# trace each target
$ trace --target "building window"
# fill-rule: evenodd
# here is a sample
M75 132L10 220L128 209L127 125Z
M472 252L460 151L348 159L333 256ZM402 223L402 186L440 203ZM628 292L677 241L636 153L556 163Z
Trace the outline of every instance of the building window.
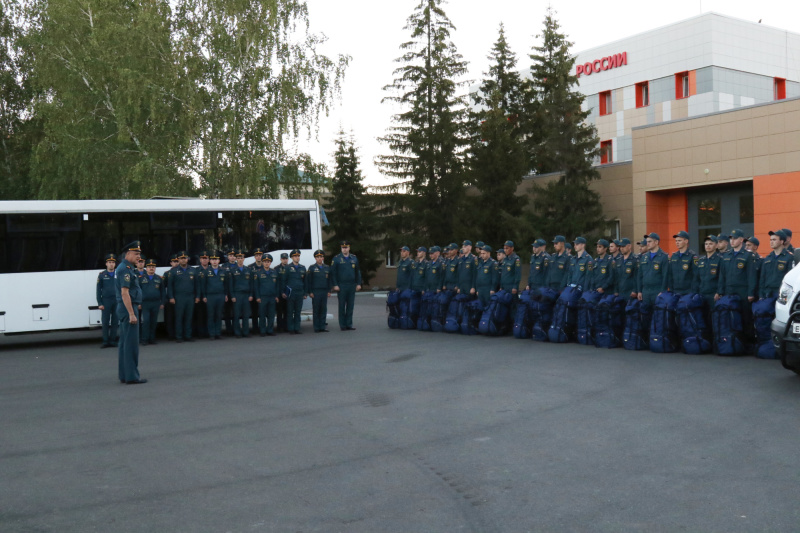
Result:
M386 259L385 266L388 268L392 268L396 267L396 257L395 257L393 252L391 250L386 252Z
M642 82L636 84L636 106L637 108L649 106L649 82Z
M600 152L601 164L607 164L613 162L612 148L612 141L610 140L600 142Z
M785 79L776 77L774 80L774 100L781 100L786 98L786 88Z
M675 74L675 95L676 99L688 98L689 94L689 75L688 71Z
M742 224L750 224L754 223L754 197L750 195L739 196L739 222Z
M612 108L611 91L605 91L599 93L599 106L600 110L599 112L600 116L608 115L612 113Z

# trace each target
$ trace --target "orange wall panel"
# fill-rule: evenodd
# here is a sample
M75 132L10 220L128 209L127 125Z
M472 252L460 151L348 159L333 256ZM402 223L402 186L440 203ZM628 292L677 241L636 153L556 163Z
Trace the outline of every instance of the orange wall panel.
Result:
M672 236L683 230L688 230L688 197L685 189L678 189L674 190L646 192L646 203L647 231L658 233L661 238L660 247L670 254L676 249ZM636 235L637 240L642 238Z
M766 255L770 252L768 232L777 229L788 228L795 232L800 232L800 171L795 172L755 176L753 182L754 206L754 225L755 235L761 242L759 249L760 255ZM800 242L800 237L798 237L793 243Z
M697 92L696 85L696 70L692 70L688 72L689 82L689 96L696 95L696 90Z

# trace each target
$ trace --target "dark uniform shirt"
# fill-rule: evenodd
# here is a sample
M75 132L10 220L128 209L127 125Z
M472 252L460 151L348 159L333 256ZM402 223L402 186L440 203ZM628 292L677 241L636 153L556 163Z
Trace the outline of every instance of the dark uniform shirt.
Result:
M566 284L569 285L576 285L587 289L591 280L592 272L594 265L594 261L588 253L584 252L580 256L576 256L570 261Z
M588 287L592 290L602 289L606 293L613 291L615 286L615 266L614 259L607 254L601 257L597 257L594 261L591 273L591 278Z
M253 272L251 268L247 266L237 267L239 266L229 269L228 274L229 282L228 293L234 298L245 296L249 298L253 293Z
M489 257L486 261L479 261L477 268L475 287L477 291L494 291L498 288L499 280L498 263Z
M163 304L164 298L164 285L162 277L157 274L150 276L146 274L144 276L140 276L139 281L142 292L142 298L143 302L159 302L159 304Z
M411 257L398 261L397 268L397 273L396 288L400 291L410 289L412 285L413 265Z
M497 266L500 274L500 288L507 291L518 290L521 279L521 261L519 257L516 253L512 253L505 257L502 262Z
M362 278L357 257L352 254L345 256L341 253L333 258L331 265L331 271L332 281L334 286L343 286L348 287L353 286L362 285Z
M626 260L621 254L615 262L616 273L615 278L615 293L624 298L630 298L631 294L638 292L637 287L638 264L639 259L636 255L631 253Z
M425 278L427 270L427 261L423 259L419 261L414 261L412 265L411 288L416 291L425 291Z
M637 292L644 293L662 292L666 289L669 258L663 250L659 249L654 255L649 251L641 255L639 259L637 281Z
M547 286L552 289L559 291L567 285L568 273L568 269L570 262L570 256L565 252L560 254L551 255L547 261Z
M306 282L306 293L310 293L314 291L320 291L331 292L332 288L331 270L330 266L323 264L318 266L316 263L308 267L305 280Z
M757 273L755 259L752 253L746 250L742 247L737 253L732 250L725 253L722 257L718 288L718 294L723 295L729 295L736 294L743 298L752 297L756 297L757 279Z
M200 280L202 297L206 298L210 295L215 296L228 294L228 285L229 269L219 266L216 272L210 267L202 274Z
M458 282L458 257L453 258L448 258L444 260L444 265L443 288L450 290L454 290L457 286Z
M711 256L703 255L698 258L693 270L695 271L692 292L700 294L707 298L712 297L716 294L718 289L720 263L721 261L721 255L715 251Z
M766 298L776 296L782 284L783 279L786 273L793 268L794 260L793 256L788 250L784 249L779 255L772 251L763 261L760 276L758 292L760 298Z
M188 267L184 268L177 266L170 269L169 283L167 288L168 292L168 298L173 299L177 297L186 297L199 298L199 293L196 280L197 275L193 267Z
M110 272L106 270L99 273L97 281L96 292L96 298L98 306L105 305L104 301L108 302L116 300L115 289L116 284L115 277L115 271Z
M285 286L290 288L293 294L295 295L299 293L304 294L305 286L306 267L304 265L300 264L289 263L286 267L285 282Z
M527 285L529 286L531 290L535 290L547 285L547 268L550 256L545 251L531 256L530 264L530 268Z
M120 263L115 272L115 292L117 303L123 303L120 289L125 288L129 289L129 296L134 307L142 302L142 294L139 282L139 278L133 265L124 259ZM123 311L127 315L127 311Z
M435 292L442 289L444 277L444 269L445 265L441 257L436 260L431 260L427 262L425 274L424 290L428 292L432 291Z
M278 270L271 268L267 269L264 265L262 267L254 270L253 275L254 295L255 299L274 299L281 294L280 276Z
M458 265L457 270L458 277L457 282L457 287L461 293L468 294L475 286L475 279L479 260L474 254L470 254L466 255L462 255L457 258Z
M691 292L694 279L694 269L697 259L696 253L688 249L685 253L675 252L670 256L667 278L667 289L679 295L684 295Z

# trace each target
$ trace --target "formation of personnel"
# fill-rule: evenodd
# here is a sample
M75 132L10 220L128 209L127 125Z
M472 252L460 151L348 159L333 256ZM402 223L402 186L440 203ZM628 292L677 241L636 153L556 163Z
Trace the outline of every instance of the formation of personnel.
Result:
M545 287L559 291L570 285L602 293L612 293L627 299L637 299L652 305L660 293L667 291L680 295L696 293L703 296L709 314L715 302L725 295L738 295L742 302L744 324L750 323L751 313L749 303L765 298L777 297L784 275L795 265L794 250L791 244L791 229L769 231L771 252L763 259L758 252L760 241L754 237L746 238L742 230L734 229L727 235L709 235L703 240L704 253L698 254L691 250L689 232L681 231L673 235L677 251L669 255L661 249L659 235L651 232L638 242L639 252L633 252L633 243L627 238L615 240L599 239L596 243L594 257L586 251L587 241L584 237L576 237L571 246L561 234L552 240L554 253L547 253L545 240L540 238L533 241L526 291ZM459 248L454 242L444 247L418 247L413 260L409 246L402 246L397 271L396 287L398 291L409 289L422 293L447 290L476 296L485 307L494 293L501 289L517 294L521 286L521 264L512 241L506 241L496 252L496 259L491 259L492 247L481 242L477 243L478 256L474 255L472 242L466 239Z
M341 330L354 330L352 319L355 292L361 289L361 273L357 257L350 253L350 243L342 240L341 251L327 266L323 250L314 251L315 263L307 267L299 263L301 252L296 249L289 253L282 253L278 265L273 267L273 256L258 248L251 251L255 261L245 266L245 249L229 249L227 253L202 251L198 255L199 265L190 267L188 253L181 251L170 256L170 269L161 276L155 273L156 263L139 255L132 271L138 279L142 296L136 307L141 312L140 344L157 344L156 333L159 311L163 309L169 340L192 342L195 337L221 339L224 320L226 334L240 338L250 336L251 328L263 336L272 336L282 331L300 335L301 313L304 299L311 297L314 332L326 332L327 300L334 290L339 292L339 322ZM117 345L117 309L114 289L117 258L113 253L106 256L107 269L99 274L96 289L98 305L102 312L103 348ZM227 263L220 263L224 254L228 257Z

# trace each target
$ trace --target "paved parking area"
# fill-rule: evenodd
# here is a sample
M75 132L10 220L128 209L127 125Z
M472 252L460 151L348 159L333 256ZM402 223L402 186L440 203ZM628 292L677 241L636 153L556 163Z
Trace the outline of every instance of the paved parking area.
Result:
M797 531L800 524L800 378L773 361L603 350L575 345L548 345L532 341L388 330L383 301L361 294L356 303L356 332L341 332L331 320L332 333L314 334L304 321L304 335L162 344L142 349L140 369L147 385L120 385L115 352L99 349L99 331L0 338L0 529L4 531L368 532L679 531Z

